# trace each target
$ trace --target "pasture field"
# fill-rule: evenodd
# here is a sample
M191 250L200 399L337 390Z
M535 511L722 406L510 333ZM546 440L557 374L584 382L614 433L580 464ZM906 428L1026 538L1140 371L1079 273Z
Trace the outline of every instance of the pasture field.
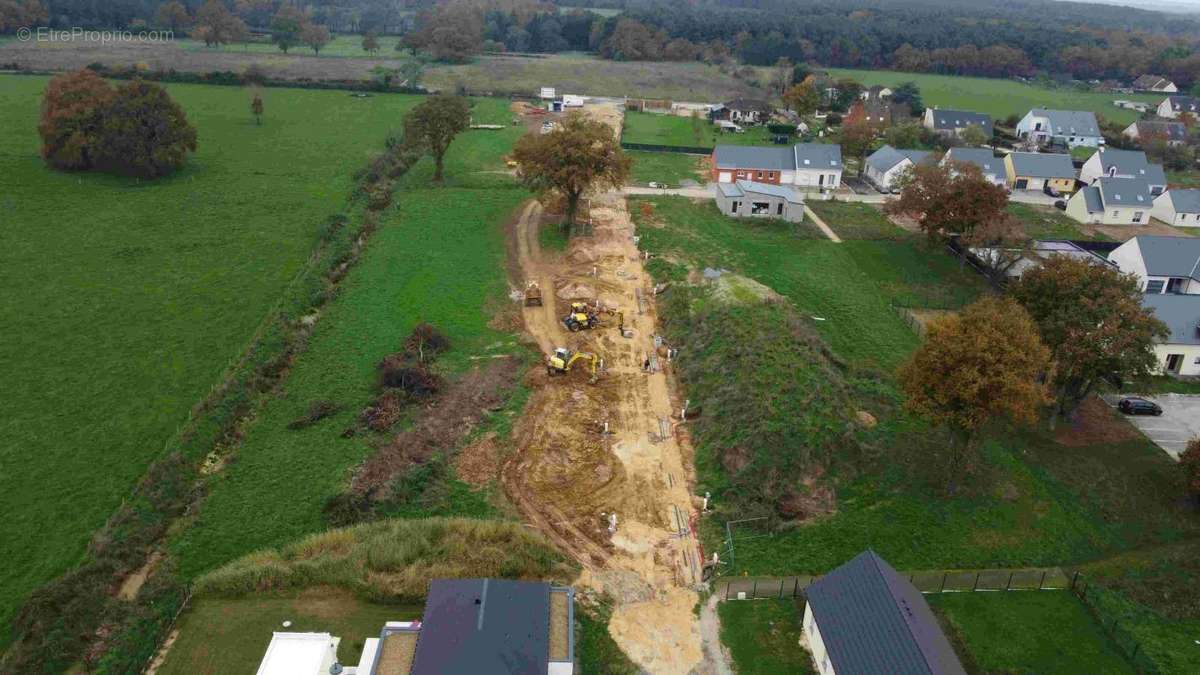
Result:
M851 78L869 87L876 85L894 86L907 81L915 82L921 90L923 103L927 106L935 106L987 113L1000 120L1012 115L1024 116L1033 107L1092 111L1115 123L1128 124L1138 119L1138 112L1114 106L1112 100L1121 99L1156 103L1162 100L1163 95L1145 94L1121 94L1079 91L1068 88L1053 89L1022 83L1014 80L914 73L880 70L829 69L830 75L840 78Z
M504 225L528 194L503 173L502 158L522 129L509 126L500 131L469 131L455 140L446 158L446 186L430 187L432 160L423 159L401 179L392 207L381 216L380 228L314 331L308 350L295 362L282 396L270 402L247 432L234 461L212 480L209 493L194 522L172 544L187 578L256 549L280 545L327 527L322 511L325 500L341 491L351 470L374 450L371 438L340 436L372 398L376 363L397 349L414 324L422 320L439 328L451 339L451 350L437 361L439 369L459 372L473 363L472 356L505 353L524 355L513 336L488 326L494 308L506 300ZM342 411L303 430L286 428L316 400L333 400ZM464 488L446 509L488 516L488 506ZM477 105L477 118L506 118L507 101L486 99ZM419 515L444 515L446 511L435 508Z
M1031 672L1066 675L1072 673L1133 673L1132 667L1116 649L1080 600L1068 591L1013 591L1015 592L933 594L924 596L934 610L943 618L948 634L964 662L973 662L979 672Z
M0 170L5 186L0 201L8 227L0 228L0 277L6 288L0 308L6 338L0 342L0 375L11 401L0 428L0 510L6 514L5 536L0 538L0 630L28 592L79 562L90 534L101 525L240 350L309 255L327 218L347 208L353 173L366 164L417 97L392 95L353 99L344 92L270 89L263 92L266 112L263 126L254 125L246 90L175 84L167 87L198 129L199 149L180 174L152 183L97 174L60 173L46 168L40 158L36 124L45 77L0 76Z
M400 38L396 36L381 36L377 38L380 48L374 57L362 49L363 36L351 34L336 35L315 57L382 58L403 58L396 48ZM178 40L182 48L189 51L234 53L277 54L284 56L283 52L272 42L254 42L224 45L206 46L203 42L190 39ZM312 49L301 44L290 49L288 54L314 55Z
M844 240L912 239L910 234L890 221L880 208L871 204L860 202L854 202L811 200L806 205Z

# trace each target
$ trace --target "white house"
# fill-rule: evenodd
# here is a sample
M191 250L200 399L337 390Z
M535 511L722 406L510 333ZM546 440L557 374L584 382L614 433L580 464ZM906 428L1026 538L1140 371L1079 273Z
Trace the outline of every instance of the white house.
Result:
M711 181L719 183L728 183L743 180L769 184L792 185L805 190L832 191L840 186L843 169L840 146L835 144L801 143L791 147L716 145L711 158Z
M900 575L885 561L869 549L812 583L806 590L807 604L804 614L802 642L806 642L818 672L824 675L886 674L891 675L965 675L965 671L925 600L908 579Z
M1123 273L1135 275L1139 281L1139 287L1147 294L1187 294L1200 295L1200 238L1189 237L1153 236L1141 235L1130 239L1109 253L1109 260L1115 263Z
M926 151L896 149L889 145L885 145L865 159L865 177L881 190L885 192L891 192L895 187L897 178L906 170L931 157L931 153Z
M1106 177L1097 178L1094 183L1077 191L1067 202L1066 214L1081 223L1112 225L1144 225L1149 222L1154 200L1149 184L1144 180L1133 178Z
M1149 186L1151 195L1157 196L1166 190L1167 182L1163 166L1149 163L1144 152L1106 148L1101 148L1085 161L1080 171L1079 180L1090 185L1101 177L1118 178L1133 178L1145 181Z
M991 138L993 134L993 123L989 114L938 108L926 108L923 118L923 127L942 135L960 135L968 128L973 126L979 128L984 134L986 138Z
M1006 173L1003 160L996 158L991 150L982 148L952 147L943 158L943 163L954 162L960 162L972 164L978 167L986 180L1001 187L1006 184Z
M1175 146L1186 144L1187 138L1187 128L1181 122L1164 120L1139 120L1126 127L1123 131L1123 135L1140 143L1145 147L1145 143L1158 138L1164 139L1169 144Z
M1155 198L1151 214L1158 220L1177 227L1200 227L1200 189L1171 189Z
M1185 113L1189 113L1194 117L1200 119L1200 99L1188 96L1170 96L1161 101L1156 112L1159 117L1174 119Z
M1040 143L1057 142L1073 147L1083 146L1090 147L1098 147L1105 142L1094 114L1086 111L1070 111L1033 108L1018 123L1016 129L1017 135L1022 138L1030 138Z
M341 639L326 633L274 632L265 654L257 670L257 675L327 675L337 660L337 647Z
M1163 93L1175 93L1179 90L1172 81L1157 75L1144 74L1135 79L1131 87L1136 91Z
M793 171L791 184L810 189L835 190L841 185L843 166L840 144L798 143L793 148Z
M1170 335L1162 342L1155 345L1158 371L1165 374L1188 376L1200 376L1200 295L1152 294L1143 296L1141 305L1152 310L1157 318L1167 325Z

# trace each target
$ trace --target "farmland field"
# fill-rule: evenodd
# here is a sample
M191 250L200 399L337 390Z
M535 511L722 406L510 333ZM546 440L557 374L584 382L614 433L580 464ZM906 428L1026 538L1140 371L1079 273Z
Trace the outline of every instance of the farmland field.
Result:
M190 39L178 41L182 48L191 51L211 52L277 54L284 57L283 53L273 42L258 42L224 45L206 46L203 42ZM358 58L371 57L362 48L363 37L359 35L336 35L316 56L321 58L330 57L345 57ZM400 39L395 36L378 36L378 42L380 47L375 57L396 58L401 56L395 49ZM289 54L314 56L311 49L301 44L290 49Z
M936 106L988 113L1000 120L1014 114L1022 116L1032 107L1060 109L1088 110L1102 115L1112 121L1127 124L1138 119L1138 112L1113 106L1112 101L1116 99L1156 102L1162 100L1163 95L1143 94L1120 94L1078 91L1069 88L1053 89L1030 85L1012 80L874 70L829 69L830 74L836 77L853 79L867 86L881 85L894 86L907 81L915 82L920 87L923 103L927 106Z
M7 524L0 548L6 563L0 573L0 627L6 626L14 608L29 591L78 562L91 532L99 527L243 346L310 252L327 217L345 209L354 171L363 166L417 98L404 96L348 97L346 93L274 89L263 92L267 112L262 126L254 125L247 92L232 87L168 86L199 131L199 150L180 174L152 183L95 174L69 174L47 170L38 155L37 116L45 77L0 76L0 172L6 186L0 200L8 226L0 234L0 278L7 289L0 307L6 338L0 342L0 374L11 403L0 425L0 502Z

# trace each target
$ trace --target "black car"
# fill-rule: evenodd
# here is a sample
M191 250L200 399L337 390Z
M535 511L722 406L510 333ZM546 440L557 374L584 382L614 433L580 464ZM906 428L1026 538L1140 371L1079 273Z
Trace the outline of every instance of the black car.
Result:
M1159 416L1163 414L1162 408L1157 404L1144 398L1134 397L1127 397L1120 400L1117 407L1123 413L1131 415L1144 414Z
M1048 196L1056 198L1062 196L1059 191L1053 188L1049 184L1045 184L1043 188L1043 192Z
M1060 210L1065 211L1067 207L1067 202L1063 200L1057 200L1053 203L1055 208Z

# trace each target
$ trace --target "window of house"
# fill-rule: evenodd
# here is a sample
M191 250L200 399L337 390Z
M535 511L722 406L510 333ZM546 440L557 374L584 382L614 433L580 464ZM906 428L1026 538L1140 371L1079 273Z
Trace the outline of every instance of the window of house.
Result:
M758 171L757 174L757 178L761 180L763 177L763 173L762 171Z
M1138 223L1142 222L1143 216L1144 215L1142 211L1135 211L1133 217L1133 222Z
M1183 290L1185 279L1179 278L1171 278L1166 285L1166 292L1174 294L1179 294L1183 292Z
M751 211L752 215L769 214L770 210L770 206L769 202L752 202Z
M731 207L731 213L737 213L738 210L740 206L740 202L738 201L733 201Z
M784 206L782 202L780 202L777 206L777 215L783 215Z
M1148 294L1158 294L1162 292L1164 285L1164 280L1148 280L1146 284L1145 293Z

